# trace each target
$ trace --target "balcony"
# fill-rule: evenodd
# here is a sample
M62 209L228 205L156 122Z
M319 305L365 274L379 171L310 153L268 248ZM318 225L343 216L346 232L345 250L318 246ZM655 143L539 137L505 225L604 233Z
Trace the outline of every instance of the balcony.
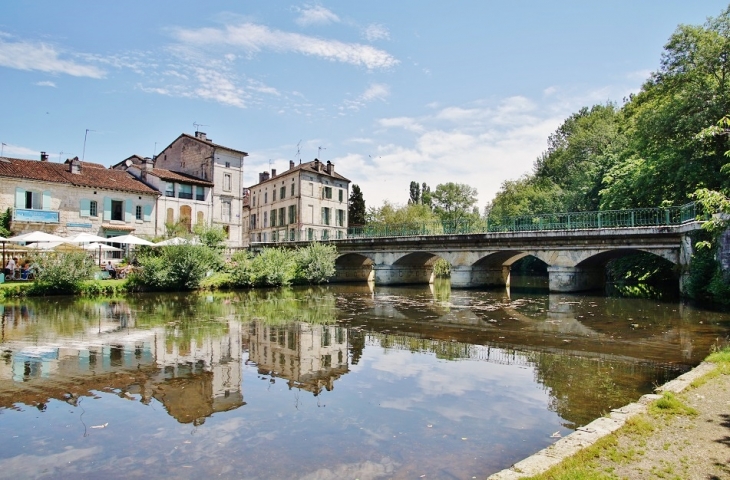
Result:
M60 223L60 212L51 210L29 209L16 209L13 210L13 221L37 223Z
M179 192L178 194L178 198L185 199L191 199L193 198L193 194L192 193L184 192Z

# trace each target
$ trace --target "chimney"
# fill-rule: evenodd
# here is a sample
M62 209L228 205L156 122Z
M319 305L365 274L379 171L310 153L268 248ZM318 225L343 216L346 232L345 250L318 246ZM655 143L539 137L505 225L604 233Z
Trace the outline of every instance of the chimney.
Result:
M43 152L40 152L40 160L43 161L47 162L49 158L49 156L45 151L41 151Z
M75 157L69 161L69 172L73 174L81 174L81 163L78 158L79 157Z
M335 167L333 163L330 162L332 161L327 161L327 173L330 175L334 175L334 167Z
M272 178L276 176L276 169L272 169L271 172L271 176Z
M314 163L314 167L315 171L320 171L320 163L319 159L315 158Z
M196 131L195 134L195 138L202 140L207 141L207 137L206 133L200 131Z
M154 163L152 159L148 157L147 157L143 159L143 162L141 168L141 175L143 180L147 182L147 177L149 173L151 173L154 167Z
M269 180L269 172L261 172L259 175L259 183L265 182L265 181Z
M289 165L289 170L290 170L294 169L295 165L295 162L292 160L290 160Z

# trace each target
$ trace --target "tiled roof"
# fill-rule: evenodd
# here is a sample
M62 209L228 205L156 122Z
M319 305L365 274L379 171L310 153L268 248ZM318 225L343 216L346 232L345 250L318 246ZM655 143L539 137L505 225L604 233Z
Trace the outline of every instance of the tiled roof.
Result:
M248 153L243 151L224 146L213 142L206 139L205 140L186 133L183 133L177 138L169 145L162 150L163 152L169 148L172 145L179 139L183 137L197 141L203 144L218 148L224 149L230 151L244 155L244 156L248 156Z
M65 184L82 187L101 188L147 194L160 195L156 190L148 186L125 171L108 169L103 167L99 168L96 163L89 166L87 162L81 162L81 173L75 174L69 172L69 165L44 161L16 159L4 157L0 159L0 177L19 178Z
M90 162L80 161L79 163L81 164L82 168L100 168L104 169L106 168L104 165L96 163ZM67 165L71 163L72 159L68 159L63 163Z
M153 168L151 174L163 180L183 183L187 183L204 186L213 187L215 183L187 174L173 171L165 169Z
M350 180L335 171L331 176L326 170L326 163L320 162L322 170L318 171L315 168L315 161L311 161L303 164L296 165L292 168L281 172L265 181L255 184L249 188L254 188L255 186L262 185L271 181L279 179L282 176L293 172L299 170L309 173L331 177L331 178L348 182L348 183L352 181Z

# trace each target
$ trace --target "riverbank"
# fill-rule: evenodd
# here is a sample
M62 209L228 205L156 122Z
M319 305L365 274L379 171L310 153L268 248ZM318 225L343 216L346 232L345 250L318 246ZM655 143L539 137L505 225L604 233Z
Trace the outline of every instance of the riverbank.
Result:
M709 356L707 360L691 371L657 389L657 394L644 396L637 402L612 411L609 415L592 422L547 448L505 470L490 476L489 480L526 479L538 480L637 479L663 478L670 479L730 479L730 348Z

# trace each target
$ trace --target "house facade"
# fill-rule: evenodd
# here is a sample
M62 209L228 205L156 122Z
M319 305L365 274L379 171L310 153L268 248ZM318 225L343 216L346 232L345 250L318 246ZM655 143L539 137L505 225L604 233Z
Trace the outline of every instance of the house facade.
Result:
M346 237L347 232L347 206L350 180L335 172L335 165L329 161L325 164L316 159L314 161L297 165L291 160L288 170L278 175L275 169L259 174L259 182L247 189L243 206L244 232L244 245L261 242L305 241L323 240Z
M156 206L159 193L154 189L125 171L110 170L99 164L70 159L63 164L49 162L46 154L42 151L40 160L28 160L0 157L0 209L13 208L12 229L17 234L40 230L66 237L84 232L109 237L131 233L143 236L154 236L156 231Z
M228 235L227 244L232 247L241 246L243 231L242 215L243 203L243 168L246 152L216 144L202 132L196 132L195 135L182 134L156 156L152 171L147 170L147 178L154 177L163 182L165 188L161 190L163 199L160 204L160 213L167 222L176 222L182 218L189 218L193 222L202 221L209 225L221 227ZM193 200L188 203L181 200Z

